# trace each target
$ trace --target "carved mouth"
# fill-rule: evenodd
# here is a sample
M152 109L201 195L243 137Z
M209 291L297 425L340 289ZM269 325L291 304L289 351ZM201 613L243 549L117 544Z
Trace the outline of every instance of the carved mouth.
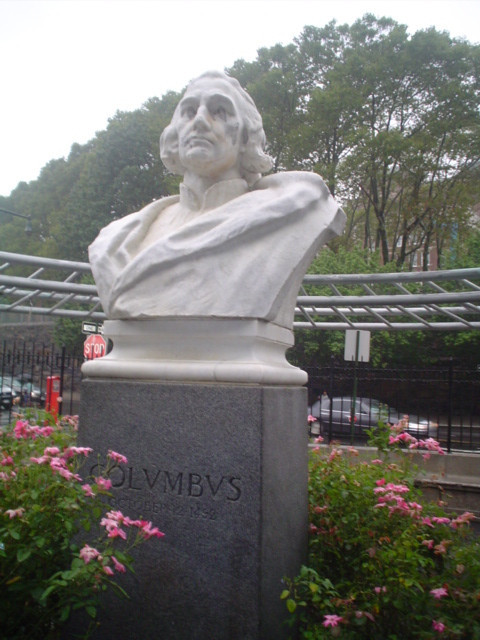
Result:
M212 146L213 143L207 138L200 136L192 136L188 138L187 142L188 146Z

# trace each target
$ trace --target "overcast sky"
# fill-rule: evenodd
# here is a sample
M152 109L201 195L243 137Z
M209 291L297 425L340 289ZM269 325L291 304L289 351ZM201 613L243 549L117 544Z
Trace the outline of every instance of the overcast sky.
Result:
M258 49L280 43L288 45L307 23L320 27L334 19L339 23L351 23L366 13L390 17L408 26L410 33L431 26L475 43L480 43L480 0L121 0L0 0L0 73L2 90L0 100L0 195L8 195L18 182L36 179L42 167L51 159L67 156L73 142L85 143L106 126L117 110L135 110L151 97L162 95L169 90L179 91L193 77L208 69L223 69L239 58L254 60Z

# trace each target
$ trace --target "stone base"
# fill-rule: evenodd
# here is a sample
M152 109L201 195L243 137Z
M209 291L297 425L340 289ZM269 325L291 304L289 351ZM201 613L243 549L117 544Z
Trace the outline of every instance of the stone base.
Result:
M113 342L113 350L107 356L83 363L82 372L86 377L190 382L304 386L308 374L286 362L285 351L294 344L292 330L265 321L253 319L203 318L168 318L105 321L104 326L104 335Z
M151 539L135 552L135 575L121 576L119 581L132 598L128 601L109 597L92 640L122 638L145 640L280 640L290 633L283 623L286 609L279 597L283 589L282 577L295 575L306 556L308 530L306 392L304 388L221 385L197 385L89 379L83 381L79 444L93 447L96 453L105 454L109 448L128 456L128 463L114 470L111 506L134 518L150 520L166 534L162 540Z

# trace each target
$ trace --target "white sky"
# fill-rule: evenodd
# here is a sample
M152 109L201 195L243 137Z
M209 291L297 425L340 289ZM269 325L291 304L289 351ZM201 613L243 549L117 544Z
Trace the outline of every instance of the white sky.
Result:
M162 95L169 90L180 91L190 79L208 69L223 69L239 58L254 60L258 49L279 43L288 44L309 24L320 27L334 19L339 23L352 23L366 13L390 17L408 26L410 33L431 26L475 43L480 43L480 0L115 0L0 0L0 74L2 91L0 98L0 195L8 195L18 182L36 179L42 167L51 159L67 156L74 141L83 144L104 128L118 109L130 111L140 107L148 98Z

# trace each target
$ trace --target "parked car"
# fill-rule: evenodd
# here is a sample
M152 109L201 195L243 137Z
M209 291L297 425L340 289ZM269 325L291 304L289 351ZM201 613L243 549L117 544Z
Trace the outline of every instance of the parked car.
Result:
M12 378L12 386L15 397L19 397L21 406L30 406L34 405L42 408L45 404L46 397L44 392L39 387L28 381L22 381L17 378Z
M8 380L4 377L0 377L0 408L9 409L12 407L13 403L14 393L10 385Z
M420 416L410 416L407 412L401 413L376 399L370 398L356 397L355 408L353 419L353 429L354 435L362 434L367 429L378 426L379 422L392 425L397 424L402 421L405 430L416 436L437 436L438 424ZM310 414L319 419L322 433L330 433L330 415L331 417L331 433L337 435L350 435L352 431L351 421L352 397L347 396L335 397L331 399L324 395L321 399L312 405Z

